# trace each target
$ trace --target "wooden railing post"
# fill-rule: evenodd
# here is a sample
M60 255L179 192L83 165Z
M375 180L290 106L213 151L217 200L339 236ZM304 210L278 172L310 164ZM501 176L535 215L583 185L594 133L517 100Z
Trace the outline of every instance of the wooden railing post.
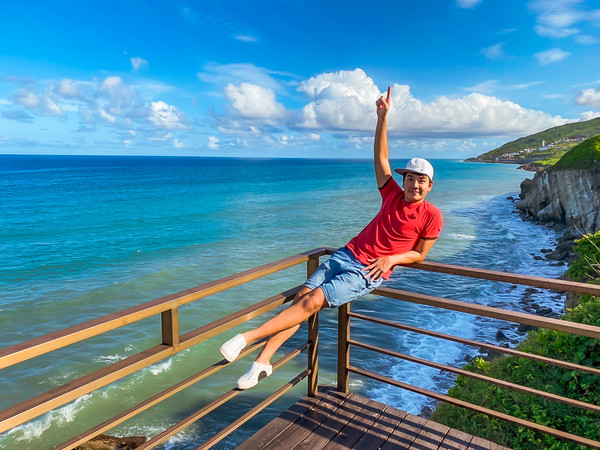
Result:
M162 341L163 344L173 347L178 347L180 343L179 326L179 316L178 307L167 310L161 313Z
M307 395L311 397L316 397L318 389L318 342L319 338L318 331L318 312L308 318L308 339L309 343L308 352L308 368L310 371L308 378ZM319 257L313 258L308 259L307 266L307 276L310 277L319 266Z
M348 314L350 310L350 304L346 303L338 308L338 359L337 382L337 390L344 393L349 393L349 373L348 369L349 365L350 349L348 341L350 337L350 319Z

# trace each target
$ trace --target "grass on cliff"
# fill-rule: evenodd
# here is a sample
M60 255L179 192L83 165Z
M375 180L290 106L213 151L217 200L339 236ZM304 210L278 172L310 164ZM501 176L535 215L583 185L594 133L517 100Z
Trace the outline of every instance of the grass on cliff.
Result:
M600 415L589 411L578 410L560 403L494 386L459 375L455 386L448 392L451 396L517 417L594 440L600 441ZM466 366L468 370L562 396L597 405L600 405L600 377L511 356L502 357L490 362L477 358ZM472 412L466 409L441 403L432 416L433 420L512 448L576 449L581 446ZM596 368L600 368L600 340L555 331L541 329L532 333L518 346L519 350ZM586 236L577 242L578 259L566 273L571 280L600 284L600 232ZM600 298L583 295L579 297L579 304L564 315L562 320L600 326Z
M563 155L557 163L552 166L550 170L557 170L580 169L580 170L589 169L596 167L600 167L600 135L588 139L573 148Z

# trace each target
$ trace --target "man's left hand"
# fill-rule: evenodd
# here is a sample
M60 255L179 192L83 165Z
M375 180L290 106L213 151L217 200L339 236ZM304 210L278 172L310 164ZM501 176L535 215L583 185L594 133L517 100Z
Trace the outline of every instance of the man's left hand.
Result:
M368 260L371 263L362 270L367 271L366 278L370 280L377 280L387 271L392 268L393 264L390 257L386 256Z

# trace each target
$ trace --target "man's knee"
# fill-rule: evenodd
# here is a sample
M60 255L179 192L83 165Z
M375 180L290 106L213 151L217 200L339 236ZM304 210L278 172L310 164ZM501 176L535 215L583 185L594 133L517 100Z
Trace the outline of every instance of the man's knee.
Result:
M326 304L325 298L323 293L321 289L318 288L314 290L307 293L301 297L299 301L300 301L304 309L312 314L313 314L321 310Z

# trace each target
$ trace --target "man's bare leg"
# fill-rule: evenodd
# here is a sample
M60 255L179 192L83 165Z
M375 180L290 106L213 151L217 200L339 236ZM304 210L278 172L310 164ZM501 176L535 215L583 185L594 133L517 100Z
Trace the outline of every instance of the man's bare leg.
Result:
M299 329L299 325L315 313L327 306L323 292L320 288L313 290L307 287L303 287L298 293L294 299L291 306L281 312L258 328L241 334L249 345L259 339L270 336L265 346L255 361L267 364L277 349Z

